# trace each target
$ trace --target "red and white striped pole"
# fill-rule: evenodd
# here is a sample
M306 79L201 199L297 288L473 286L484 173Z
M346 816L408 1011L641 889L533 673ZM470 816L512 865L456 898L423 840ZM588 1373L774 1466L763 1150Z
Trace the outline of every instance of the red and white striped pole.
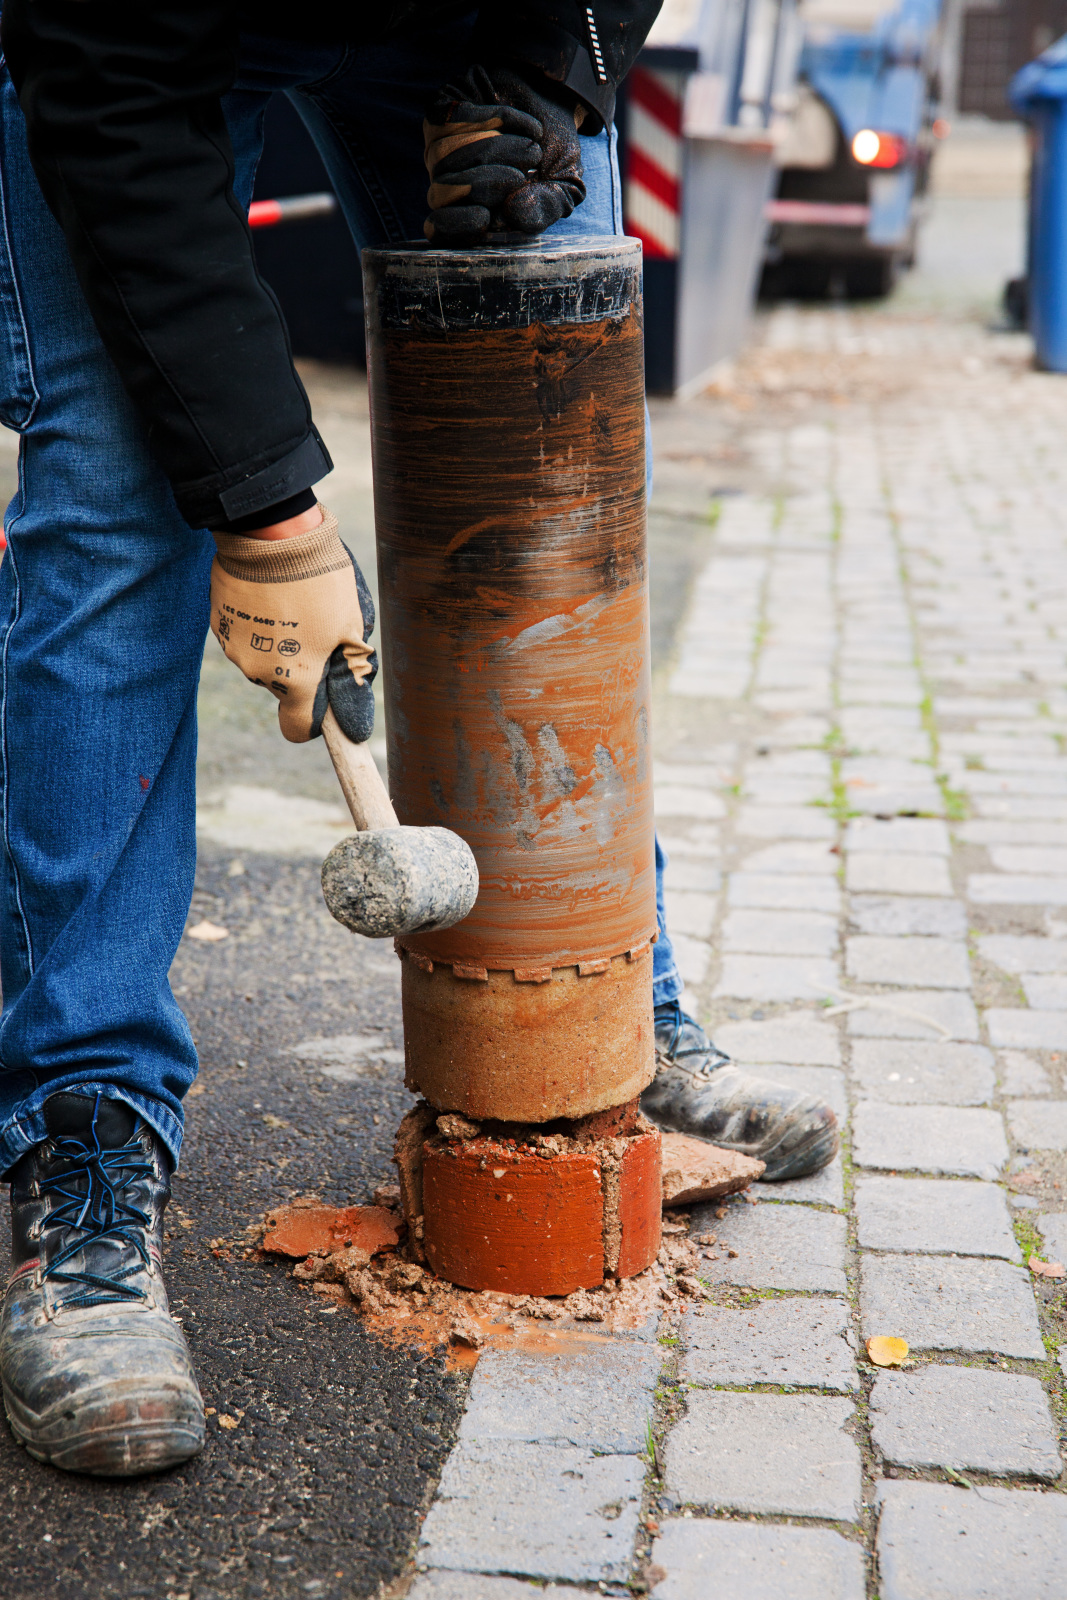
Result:
M330 191L312 194L265 200L253 201L249 207L248 220L250 228L262 228L328 214L336 210L337 202L335 197Z
M627 113L624 185L624 231L642 241L645 259L676 259L680 255L682 187L682 119L687 73L636 65L627 77Z

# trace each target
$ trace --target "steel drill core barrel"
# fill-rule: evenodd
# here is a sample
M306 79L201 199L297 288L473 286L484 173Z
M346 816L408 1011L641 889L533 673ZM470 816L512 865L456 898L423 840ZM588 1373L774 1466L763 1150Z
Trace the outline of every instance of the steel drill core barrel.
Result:
M408 1083L440 1109L528 1122L583 1115L631 1099L653 1076L650 942L655 932L640 247L622 238L463 251L411 246L363 253L390 790L401 823L446 826L468 840L478 862L481 889L471 914L452 929L401 937Z

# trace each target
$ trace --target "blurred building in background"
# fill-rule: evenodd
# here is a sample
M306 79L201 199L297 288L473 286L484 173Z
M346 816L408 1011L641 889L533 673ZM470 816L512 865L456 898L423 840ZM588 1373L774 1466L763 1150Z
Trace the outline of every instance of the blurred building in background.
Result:
M975 114L999 120L1013 120L1017 115L1009 102L1007 88L1015 73L1067 31L1067 0L948 0L944 79L946 112L950 113Z

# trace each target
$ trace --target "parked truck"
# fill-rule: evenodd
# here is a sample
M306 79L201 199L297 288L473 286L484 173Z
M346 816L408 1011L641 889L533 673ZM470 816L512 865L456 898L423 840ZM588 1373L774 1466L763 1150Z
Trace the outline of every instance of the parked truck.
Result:
M762 287L766 296L822 297L835 292L851 298L881 297L890 292L900 268L912 264L938 119L938 64L942 0L801 0L800 14L804 32L799 71L799 99L778 151L780 170L776 195L766 206L769 223Z

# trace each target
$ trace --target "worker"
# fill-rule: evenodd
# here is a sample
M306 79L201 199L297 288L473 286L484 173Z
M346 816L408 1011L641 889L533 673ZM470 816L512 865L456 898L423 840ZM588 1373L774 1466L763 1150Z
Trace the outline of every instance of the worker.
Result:
M95 5L58 0L4 0L0 262L0 416L21 434L19 489L6 515L8 551L0 569L0 755L3 783L3 1014L0 1026L0 1169L12 1183L13 1266L0 1333L4 1401L14 1434L36 1458L102 1476L153 1471L191 1456L203 1444L203 1407L184 1337L169 1313L162 1275L162 1218L182 1138L182 1101L197 1072L195 1044L167 981L194 884L195 691L207 627L250 680L262 681L262 658L226 624L248 600L299 625L302 648L286 681L270 680L287 740L317 737L328 704L351 739L367 737L372 711L371 609L366 587L315 487L330 470L273 296L257 274L246 216L270 96L289 93L313 135L358 245L403 241L423 231L436 243L479 241L491 230L530 236L622 231L612 125L615 90L651 25L659 0L521 0L463 16L461 7L409 0L368 8L308 3ZM753 1080L726 1062L678 1003L682 988L662 925L655 969L658 1072L644 1103L658 1123L767 1156L771 1177L814 1171L837 1147L833 1113L816 1101Z

